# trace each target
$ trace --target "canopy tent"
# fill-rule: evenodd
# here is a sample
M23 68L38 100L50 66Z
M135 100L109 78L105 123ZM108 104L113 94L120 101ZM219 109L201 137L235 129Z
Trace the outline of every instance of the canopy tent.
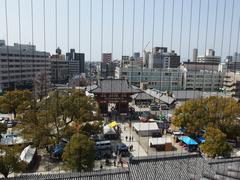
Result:
M120 124L115 121L114 121L109 124L107 125L111 128L113 128L117 126L118 125Z
M153 133L159 133L160 131L160 130L156 122L147 122L145 123L142 122L138 123L134 123L133 128L136 132L138 134L141 136L152 136Z
M30 161L32 161L34 156L36 152L36 148L32 148L30 145L25 148L24 149L21 153L20 158L20 159L28 164L32 162Z
M103 127L103 134L106 135L116 134L116 131L108 125L107 125Z
M167 137L161 137L157 138L149 138L149 146L152 145L152 146L161 145L165 145L167 143L172 143L172 142L171 138Z
M183 141L185 144L190 145L197 145L198 143L194 140L191 138L187 136L182 136L178 138L180 139L179 140Z

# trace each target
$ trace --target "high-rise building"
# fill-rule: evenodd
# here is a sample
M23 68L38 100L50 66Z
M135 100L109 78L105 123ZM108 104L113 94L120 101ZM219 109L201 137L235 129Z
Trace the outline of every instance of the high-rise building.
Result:
M112 60L112 53L102 53L102 57L101 62L104 63L110 63Z
M85 73L85 54L83 53L77 53L76 54L75 49L70 49L70 52L68 53L66 53L66 60L70 62L68 62L69 64L69 78L71 78L77 75L80 75L81 73Z
M50 53L47 52L37 51L35 45L31 45L19 44L16 43L12 46L5 45L5 41L1 39L0 44L0 90L18 88L31 88L35 79L41 74L45 74L45 79L50 79L51 74L50 67Z
M59 48L56 49L56 54L53 54L51 57L51 82L54 83L66 83L68 82L69 74L69 68L68 70L69 65L69 61L66 60L64 55L61 54L61 49Z
M198 49L194 48L196 49L193 49L193 59L192 60L193 62L197 62L198 53Z
M175 53L174 51L168 52L166 47L155 47L151 53L149 55L148 64L148 68L177 68L180 64L180 56Z

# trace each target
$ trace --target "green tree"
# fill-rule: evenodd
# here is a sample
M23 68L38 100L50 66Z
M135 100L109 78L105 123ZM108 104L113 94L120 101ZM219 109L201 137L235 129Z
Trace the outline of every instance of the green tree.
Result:
M95 154L94 147L94 142L90 141L87 136L82 134L77 133L72 136L70 141L64 149L63 158L64 161L67 169L70 169L74 171L79 171L77 172L92 170L92 169L94 165Z
M26 109L29 105L31 100L32 95L30 91L26 90L16 90L12 91L7 91L4 95L0 97L0 110L5 113L13 113L15 118L18 111L21 112Z
M232 149L230 145L226 142L226 136L222 131L215 127L211 126L210 125L207 129L206 133L204 136L206 140L205 143L201 144L200 147L202 151L210 157L222 156L226 156L229 155Z
M235 130L240 126L240 121L236 119L240 113L240 107L236 100L232 98L224 97L220 97L214 96L210 97L201 99L191 100L186 102L175 110L175 116L173 124L179 127L186 127L188 133L196 133L200 129L206 129L209 124L214 124L229 137L235 137L239 135L239 132Z
M1 152L4 154L1 156L0 157L0 172L6 179L10 173L16 172L21 172L25 170L27 166L26 165L24 162L19 161L19 156L20 154L18 149L13 147L9 147L5 148L1 148Z
M71 128L73 121L77 124L94 120L92 111L95 110L95 103L89 98L84 95L84 93L78 91L72 90L69 94L65 91L52 91L49 96L36 104L32 103L28 110L25 111L22 116L22 127L24 136L30 140L34 141L36 146L41 146L53 142L58 143L62 137L67 137L71 136L74 132L69 132L74 128ZM77 128L75 132L78 132Z

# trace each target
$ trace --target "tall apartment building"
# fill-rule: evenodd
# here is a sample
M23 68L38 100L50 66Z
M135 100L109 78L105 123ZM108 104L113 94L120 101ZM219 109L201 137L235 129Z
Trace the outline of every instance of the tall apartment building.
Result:
M227 72L224 77L223 88L225 89L226 93L227 93L234 97L240 98L240 72Z
M208 63L188 62L184 62L184 63L181 67L181 68L184 72L184 78L183 76L184 81L183 85L183 89L188 90L195 90L211 92L218 91L222 86L223 82L224 72L220 69L218 64L214 63Z
M179 67L180 63L180 56L175 53L174 51L168 52L166 47L157 47L153 48L153 51L148 54L145 53L145 57L144 58L148 58L147 60L145 59L144 62L145 63L149 62L147 67L152 69L153 68L175 68Z
M77 53L76 54L75 49L70 49L70 52L66 53L66 60L67 60L69 64L68 65L69 70L68 75L69 73L69 78L71 78L77 75L80 75L81 73L85 73L85 54L83 53Z
M37 51L35 45L27 45L14 43L14 46L7 46L4 40L0 40L0 90L18 88L24 88L28 87L31 88L35 79L42 73L46 74L48 80L51 74L50 67L50 54L47 52Z
M165 91L167 90L171 91L176 90L182 90L183 84L183 71L179 68L163 68L165 69L156 68L152 69L148 68L142 68L138 66L130 66L126 67L116 68L116 78L120 78L121 79L123 78L128 80L130 84L134 85L135 86L140 87L141 83L144 83L147 87L148 88L152 88L157 89L161 91Z

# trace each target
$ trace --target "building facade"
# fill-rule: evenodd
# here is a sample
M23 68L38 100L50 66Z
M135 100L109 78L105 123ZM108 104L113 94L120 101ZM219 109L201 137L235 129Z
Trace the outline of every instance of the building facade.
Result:
M112 60L112 53L102 53L102 57L101 62L104 63L110 63Z
M229 94L234 97L240 98L240 72L227 72L224 77L223 88L227 94Z
M135 86L140 87L140 84L143 83L148 87L146 88L152 88L157 89L161 91L165 91L169 90L170 91L177 90L181 90L183 87L183 71L179 68L170 68L160 69L158 68L154 69L146 68L142 68L138 66L127 66L129 67L117 68L116 69L116 78L124 79L128 80L130 84Z
M148 62L148 68L175 68L179 67L180 63L180 56L175 53L174 51L168 52L166 47L155 47L152 52L149 53L149 57L144 57L149 59L144 61L145 62L149 61Z
M50 53L39 51L37 51L35 45L27 45L14 43L13 47L5 45L5 41L1 39L0 48L0 89L2 90L6 89L23 88L32 88L33 82L39 75L44 73L47 76L46 79L51 79L50 60Z
M77 75L79 75L83 73L85 73L85 54L83 53L77 53L76 54L75 49L70 49L70 52L66 53L66 60L67 60L69 64L68 63L69 73L69 78L71 78Z
M186 90L195 90L211 92L218 91L222 87L223 83L224 72L220 69L219 70L219 65L211 63L205 63L189 62L185 62L180 68L184 71L184 75L183 80L184 78L183 89Z
M202 63L209 63L220 64L221 62L221 57L219 56L215 56L215 51L212 49L207 49L205 55L203 56L198 56L197 58L197 62Z

